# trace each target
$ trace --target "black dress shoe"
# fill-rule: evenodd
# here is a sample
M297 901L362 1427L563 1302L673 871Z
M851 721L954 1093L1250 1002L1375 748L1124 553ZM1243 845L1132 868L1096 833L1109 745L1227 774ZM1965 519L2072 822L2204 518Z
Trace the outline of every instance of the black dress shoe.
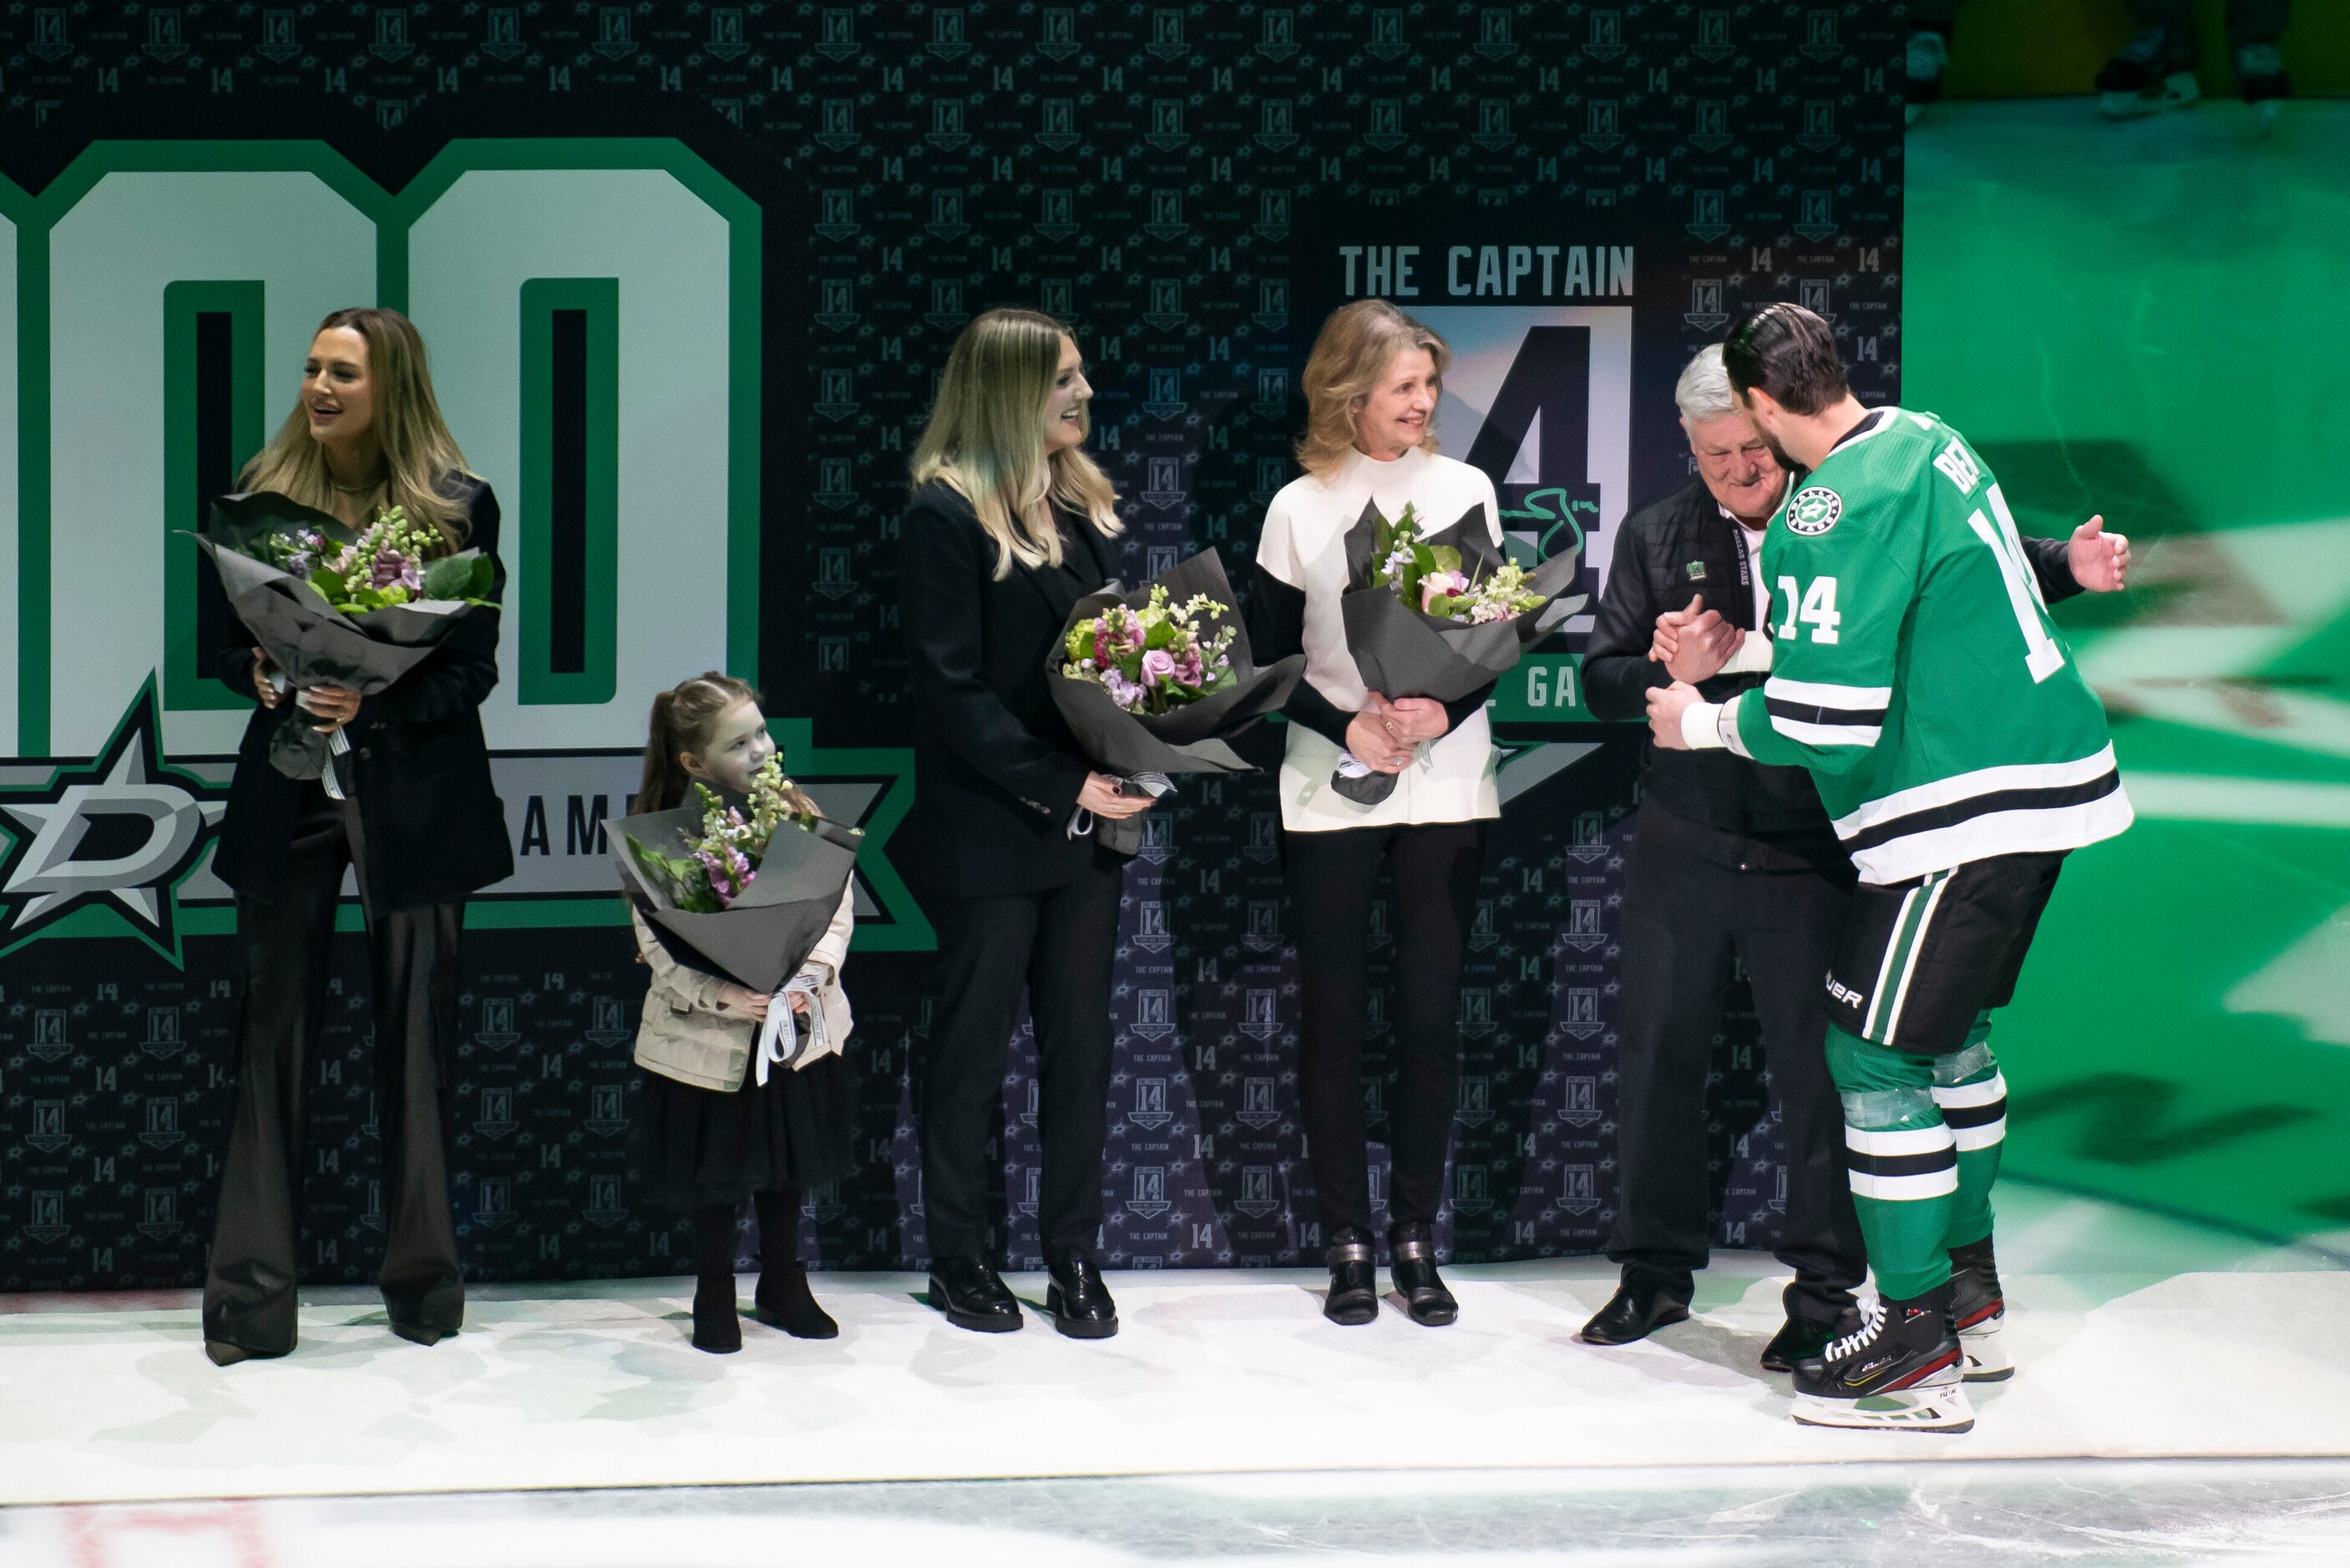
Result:
M1791 1372L1798 1361L1820 1357L1832 1341L1858 1330L1861 1321L1856 1308L1848 1307L1834 1323L1791 1315L1761 1354L1761 1366L1769 1372Z
M1119 1327L1115 1303L1103 1280L1098 1264L1081 1252L1072 1252L1050 1259L1051 1282L1047 1294L1047 1307L1060 1334L1080 1339L1099 1339L1116 1335Z
M261 1360L280 1358L289 1354L291 1350L264 1351L209 1339L204 1342L205 1354L216 1366L226 1367L248 1360Z
M1423 1222L1392 1226L1389 1232L1392 1281L1413 1322L1428 1326L1450 1325L1457 1319L1457 1302L1438 1275L1432 1227Z
M993 1267L978 1256L934 1258L929 1273L929 1302L956 1326L978 1332L997 1333L1015 1331L1024 1326L1024 1320L1018 1303Z
M1590 1319L1577 1336L1585 1343L1598 1345L1618 1345L1641 1340L1657 1328L1687 1320L1687 1303L1653 1281L1636 1276L1624 1281L1607 1304Z
M1330 1270L1330 1283L1323 1312L1330 1321L1348 1327L1371 1324L1378 1313L1373 1246L1369 1232L1351 1228L1336 1232L1326 1250L1326 1260Z

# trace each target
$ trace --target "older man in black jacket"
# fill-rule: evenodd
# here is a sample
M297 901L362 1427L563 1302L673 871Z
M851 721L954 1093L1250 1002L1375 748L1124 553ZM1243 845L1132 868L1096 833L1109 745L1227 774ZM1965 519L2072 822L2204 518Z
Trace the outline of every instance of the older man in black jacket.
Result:
M1866 1269L1849 1197L1836 1096L1825 1069L1821 986L1856 877L1804 770L1761 765L1731 753L1651 751L1648 754L1622 926L1617 1128L1619 1198L1607 1254L1623 1269L1618 1292L1581 1332L1587 1344L1623 1345L1687 1317L1695 1271L1707 1263L1710 1236L1705 1095L1733 953L1750 979L1787 1154L1786 1217L1777 1257L1795 1273L1783 1296L1786 1323L1762 1355L1764 1368L1783 1371L1834 1337ZM1623 523L1583 670L1587 703L1602 720L1642 719L1648 689L1687 680L1717 703L1764 680L1770 668L1769 597L1759 571L1762 535L1789 478L1733 402L1718 346L1700 353L1675 389L1698 476ZM2067 543L2026 539L2046 598L2120 586L2128 563L2126 541L2089 523Z

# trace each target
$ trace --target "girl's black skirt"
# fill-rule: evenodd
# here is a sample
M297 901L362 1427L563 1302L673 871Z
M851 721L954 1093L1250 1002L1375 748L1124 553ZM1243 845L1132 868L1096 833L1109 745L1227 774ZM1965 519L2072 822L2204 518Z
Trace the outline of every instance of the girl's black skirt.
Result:
M740 1204L755 1191L786 1189L802 1193L844 1176L852 1165L857 1081L843 1054L833 1054L798 1071L775 1066L764 1089L754 1083L748 1064L743 1087L732 1093L702 1088L641 1068L640 1113L635 1117L638 1168L657 1200L680 1213L721 1204Z

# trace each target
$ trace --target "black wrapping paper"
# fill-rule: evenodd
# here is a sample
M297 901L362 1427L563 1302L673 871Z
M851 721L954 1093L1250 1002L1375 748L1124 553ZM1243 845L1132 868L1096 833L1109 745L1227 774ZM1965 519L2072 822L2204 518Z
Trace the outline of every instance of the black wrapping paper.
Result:
M695 912L677 909L663 883L645 873L628 846L631 837L658 854L682 857L702 831L703 810L697 805L624 817L608 826L608 844L628 891L665 950L681 964L769 995L798 971L828 927L849 879L861 835L855 830L821 819L813 831L781 824L769 840L755 876L734 904L719 912Z
M391 686L433 650L466 616L494 611L496 607L445 598L354 614L336 610L310 583L245 553L259 536L307 528L343 545L355 541L356 533L338 519L270 491L223 496L213 504L211 526L194 541L213 562L233 608L262 649L297 691L332 684L371 696ZM328 762L328 739L314 729L306 711L291 703L272 739L271 762L280 772L296 779L321 777ZM479 558L475 550L446 558L459 563Z
M1129 593L1116 583L1078 601L1047 659L1047 681L1056 705L1087 757L1104 771L1126 778L1149 772L1169 774L1252 771L1228 741L1285 703L1305 668L1303 653L1262 667L1254 664L1234 593L1217 553L1211 549L1187 559ZM1123 711L1099 683L1062 674L1068 631L1120 602L1138 611L1147 606L1154 587L1164 587L1170 607L1202 594L1225 609L1201 618L1201 632L1211 639L1229 626L1236 634L1226 654L1234 677L1233 684L1173 711L1153 715ZM1139 818L1099 822L1095 831L1098 841L1118 853L1133 854L1140 843Z

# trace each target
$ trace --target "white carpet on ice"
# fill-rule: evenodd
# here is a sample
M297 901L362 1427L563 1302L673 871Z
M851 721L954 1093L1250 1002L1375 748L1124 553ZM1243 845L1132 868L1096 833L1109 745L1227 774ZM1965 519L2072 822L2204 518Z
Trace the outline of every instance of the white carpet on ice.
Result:
M2350 1276L2311 1252L2203 1242L2192 1255L2133 1246L2107 1206L2048 1198L2010 1246L2010 1343L2022 1371L2012 1383L1978 1392L1978 1427L1967 1436L1832 1433L1792 1425L1784 1378L1762 1375L1754 1359L1777 1322L1779 1278L1768 1258L1730 1254L1701 1278L1697 1317L1632 1348L1596 1350L1572 1336L1613 1285L1612 1270L1596 1259L1451 1270L1462 1320L1447 1331L1416 1327L1391 1304L1373 1326L1339 1330L1318 1317L1318 1272L1113 1273L1126 1327L1107 1343L1063 1340L1039 1314L1019 1334L986 1337L952 1329L915 1299L919 1276L818 1275L818 1293L844 1325L837 1342L797 1343L745 1319L743 1353L709 1357L686 1344L687 1281L476 1290L463 1334L429 1350L391 1338L369 1292L311 1292L294 1356L218 1370L201 1354L193 1293L0 1299L0 1502L827 1480L1408 1468L1760 1464L1834 1460L2350 1454ZM1013 1277L1024 1298L1041 1302L1041 1277Z

